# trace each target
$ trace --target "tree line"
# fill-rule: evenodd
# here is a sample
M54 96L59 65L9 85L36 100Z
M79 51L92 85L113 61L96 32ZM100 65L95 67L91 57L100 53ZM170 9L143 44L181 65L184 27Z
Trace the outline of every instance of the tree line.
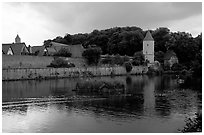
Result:
M49 39L44 41L44 45L47 46L50 41L66 44L70 45L81 44L86 48L90 46L90 45L94 45L101 48L102 54L117 55L115 54L123 55L134 56L135 52L141 51L143 47L143 40L147 31L145 31L138 27L132 26L134 27L116 27L108 29L102 30L94 30L90 33L86 33L82 34L82 33L72 35L67 33L64 37L59 36L53 39ZM189 68L193 65L200 63L201 65L202 57L202 33L196 37L192 37L191 34L184 32L172 32L167 28L161 27L154 30L150 30L154 39L155 43L155 59L162 63L163 61L163 57L167 50L171 49L176 53L180 63L184 65Z

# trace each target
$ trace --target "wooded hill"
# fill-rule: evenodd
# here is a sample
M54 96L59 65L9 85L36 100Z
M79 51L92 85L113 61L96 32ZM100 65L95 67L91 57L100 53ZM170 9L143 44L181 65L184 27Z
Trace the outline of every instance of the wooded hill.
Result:
M116 27L108 29L102 30L93 30L93 32L89 33L82 34L82 33L72 35L68 33L63 37L59 36L53 39L49 39L44 41L45 47L50 41L54 41L60 43L72 45L78 44L82 44L85 48L91 45L95 45L102 49L102 54L115 54L133 56L135 52L141 51L143 47L143 40L145 35L147 31L143 31L141 28L133 26L134 27ZM155 59L160 61L164 54L168 49L172 49L176 53L180 63L184 64L186 67L196 62L201 63L202 59L202 33L195 38L191 36L191 34L184 32L171 32L168 28L162 27L155 30L150 30L154 39L155 43Z

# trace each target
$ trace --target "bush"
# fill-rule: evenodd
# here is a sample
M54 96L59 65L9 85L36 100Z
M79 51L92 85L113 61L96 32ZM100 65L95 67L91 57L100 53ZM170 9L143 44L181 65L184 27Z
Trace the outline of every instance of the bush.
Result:
M186 125L183 130L180 130L185 133L186 132L202 132L202 113L196 113L196 117L193 119L189 118L186 122Z
M61 58L57 57L58 58L54 58L54 60L50 63L51 64L46 67L50 67L59 68L62 67L66 67L67 68L74 67L76 66L72 63L69 63L65 60Z
M172 71L181 71L183 69L182 65L178 63L174 63L171 68Z
M72 54L70 53L68 49L64 48L61 48L58 52L53 55L56 56L67 57L71 57Z
M82 55L87 61L89 65L93 65L91 64L96 65L97 65L100 59L101 53L102 53L101 48L95 48L97 47L93 48L90 48L86 50L82 53Z
M119 65L123 65L124 62L122 57L118 54L116 55L115 55L114 59L113 57L114 64Z
M145 58L143 53L141 52L137 52L134 54L133 63L133 64L137 64L134 66L138 66L138 64L141 65L143 65L145 61ZM135 62L134 63L134 61L135 61Z
M126 70L127 73L131 72L132 68L132 64L129 62L125 62L125 65L124 63Z

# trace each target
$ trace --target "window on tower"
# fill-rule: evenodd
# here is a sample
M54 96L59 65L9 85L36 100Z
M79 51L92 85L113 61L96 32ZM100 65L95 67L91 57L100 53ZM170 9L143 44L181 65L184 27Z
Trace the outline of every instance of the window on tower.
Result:
M149 44L146 45L149 46Z

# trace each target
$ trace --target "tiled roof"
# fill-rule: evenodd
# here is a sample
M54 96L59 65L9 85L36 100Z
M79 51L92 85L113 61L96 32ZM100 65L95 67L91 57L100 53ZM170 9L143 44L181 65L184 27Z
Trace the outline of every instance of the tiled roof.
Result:
M49 48L45 48L47 49L47 53L51 55L52 54L56 53L56 50L54 48L48 47Z
M146 34L146 35L143 41L154 41L154 40L149 30Z
M4 54L7 54L9 47L13 44L2 44L2 50Z
M70 45L58 43L56 42L51 42L50 45L51 43L51 48L53 48L58 52L61 48L65 48L70 50Z
M21 52L26 51L24 52L28 52L27 48L26 47L25 43L15 43L11 45L11 47L14 53L14 55L21 55ZM24 49L24 50L23 51L23 49Z
M8 53L7 52L10 46L12 48L14 55L21 55L21 52L26 51L24 52L28 52L27 48L25 44L26 43L14 43L10 44L2 44L2 49L4 53Z

